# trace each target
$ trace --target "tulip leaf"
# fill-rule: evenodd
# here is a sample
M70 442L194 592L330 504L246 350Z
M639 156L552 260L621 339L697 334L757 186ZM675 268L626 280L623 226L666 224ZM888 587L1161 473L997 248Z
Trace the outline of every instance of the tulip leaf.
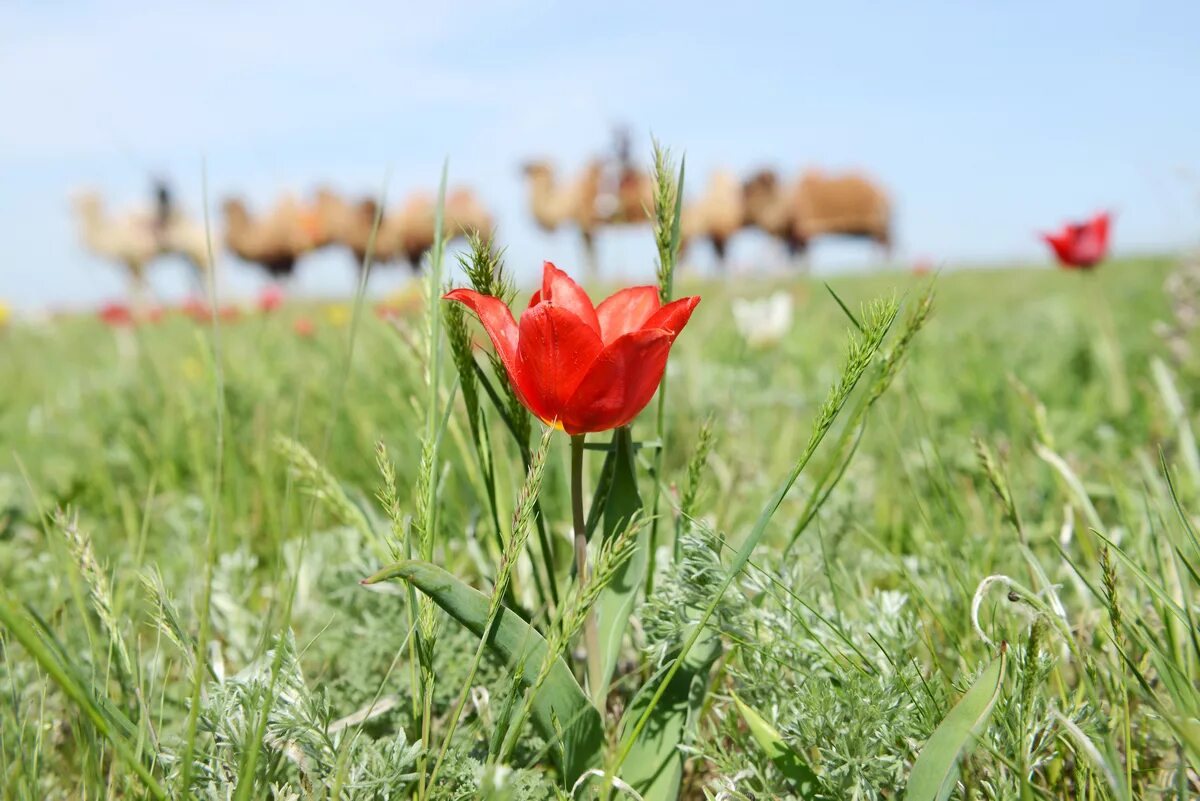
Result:
M561 743L561 769L565 783L570 787L585 770L598 761L604 743L601 718L563 660L557 657L548 677L532 700L531 715L540 735L549 743ZM409 582L478 637L483 637L489 614L489 598L441 568L423 561L411 560L396 563L365 580L367 585L395 578ZM516 673L519 666L522 684L530 688L549 649L546 641L536 629L508 609L502 609L488 636L488 647Z
M619 777L648 801L673 801L678 798L685 758L680 746L690 732L694 731L707 690L710 668L721 652L719 636L707 631L685 658L683 665L671 678L641 734L634 743ZM620 735L623 740L637 723L670 667L669 661L632 699L621 720Z
M600 676L599 686L590 688L594 704L602 709L639 589L643 586L648 562L648 531L644 528L637 534L632 554L616 572L611 582L602 590L595 607L601 647ZM602 536L605 541L622 534L642 508L635 469L635 452L629 427L620 427L613 432L613 446L605 460L593 513L601 501L600 491L604 492L602 503L603 524Z
M777 730L755 710L747 705L734 693L733 700L753 738L780 772L790 781L802 799L813 796L821 786L821 782L813 770L801 755L788 745Z
M959 762L973 747L980 731L985 727L1001 691L1006 663L1006 647L1002 644L1000 653L988 666L938 726L922 749L909 776L905 796L906 801L946 801L957 782Z

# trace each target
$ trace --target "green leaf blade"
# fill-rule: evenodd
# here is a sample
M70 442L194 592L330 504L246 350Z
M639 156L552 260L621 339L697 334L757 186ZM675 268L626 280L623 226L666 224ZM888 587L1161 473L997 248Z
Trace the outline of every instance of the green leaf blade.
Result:
M942 721L921 750L910 774L905 793L905 801L946 801L955 785L960 761L972 748L980 731L985 727L1002 689L1006 663L1006 646L1002 644L1000 653L988 666Z
M558 742L561 731L562 752L561 769L567 785L572 785L584 771L598 762L603 745L603 734L600 716L561 658L557 658L544 684L532 700L531 715L540 735L549 742ZM489 615L489 598L441 568L426 562L411 560L396 563L365 580L364 585L395 579L409 582L475 635L483 638ZM535 679L538 667L547 655L548 644L538 631L508 609L502 609L488 636L488 647L512 669L524 664L532 669L522 671L522 684L529 689Z

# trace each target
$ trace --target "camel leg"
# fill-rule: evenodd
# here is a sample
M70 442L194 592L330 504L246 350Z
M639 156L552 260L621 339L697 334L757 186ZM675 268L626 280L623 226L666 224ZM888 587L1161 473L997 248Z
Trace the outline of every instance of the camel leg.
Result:
M808 241L802 238L790 238L787 243L790 263L794 266L801 275L807 275L811 273L811 265L809 254Z
M882 250L883 256L885 263L891 263L893 256L893 244L889 233L886 230L877 237L877 241Z
M590 281L594 282L599 278L599 273L594 233L590 231L583 231L581 235L583 243L585 266Z
M727 265L727 240L722 237L715 237L711 240L716 259L715 267L718 274L724 276L728 274Z
M130 305L136 316L143 316L151 306L152 292L146 274L146 264L130 264L128 267L131 279L130 298Z

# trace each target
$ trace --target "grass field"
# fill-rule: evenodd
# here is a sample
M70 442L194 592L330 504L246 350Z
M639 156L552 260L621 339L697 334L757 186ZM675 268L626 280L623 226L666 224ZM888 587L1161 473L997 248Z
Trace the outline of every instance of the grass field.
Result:
M932 279L892 273L829 280L854 322L819 281L679 284L704 299L671 352L661 444L653 402L633 428L638 489L648 510L657 491L659 516L627 531L648 562L608 691L584 683L575 619L593 596L573 582L568 437L546 439L544 473L527 481L522 452L477 381L478 423L472 422L449 347L432 361L422 308L395 322L293 306L212 329L180 317L122 330L85 318L0 330L0 776L4 798L455 798L656 797L717 798L1185 798L1200 795L1200 545L1193 527L1200 500L1200 464L1190 424L1200 361L1169 349L1155 323L1176 321L1164 284L1177 261L1111 261L1092 274L1026 269L949 272ZM501 632L541 632L567 665L531 689L539 659L513 661L481 640L445 612L465 609L458 583L425 596L419 582L359 583L399 557L416 553L487 596L499 574L511 575ZM761 296L781 286L796 298L795 323L779 343L750 348L733 325L732 296ZM560 719L576 674L601 732L583 756L570 756L575 721ZM811 443L817 447L763 528L755 523ZM597 486L606 454L585 452L584 487ZM832 408L825 398L857 368L862 376ZM688 644L657 705L645 701ZM318 322L312 338L295 334L297 314ZM510 560L503 553L523 526L526 548ZM535 421L526 456L538 462L540 425ZM499 393L504 387L482 354L477 362ZM546 530L530 524L535 492ZM762 535L743 564L739 548Z

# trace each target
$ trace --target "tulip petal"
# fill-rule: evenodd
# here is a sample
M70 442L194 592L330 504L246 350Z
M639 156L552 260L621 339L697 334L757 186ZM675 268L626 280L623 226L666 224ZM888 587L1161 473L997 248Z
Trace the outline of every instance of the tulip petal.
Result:
M519 329L508 306L501 299L468 289L460 288L447 293L442 298L462 303L475 312L491 340L512 384L520 395L518 347Z
M691 296L676 300L664 306L652 315L642 326L642 330L652 330L657 329L666 330L673 340L688 322L693 311L701 300L699 296Z
M674 335L664 329L643 329L620 337L600 353L568 401L562 422L567 433L574 434L603 431L625 425L632 421L651 400L661 381Z
M540 301L550 301L573 313L600 337L601 331L595 307L586 292L568 275L547 260L543 266L543 283L540 293L533 296Z
M530 410L544 421L553 422L560 419L566 402L603 348L599 335L572 311L552 301L543 302L523 312L519 325L518 358L520 378L525 401Z
M622 335L641 329L643 325L661 306L658 289L652 286L638 286L620 290L599 304L596 309L601 335L605 345L610 344Z

